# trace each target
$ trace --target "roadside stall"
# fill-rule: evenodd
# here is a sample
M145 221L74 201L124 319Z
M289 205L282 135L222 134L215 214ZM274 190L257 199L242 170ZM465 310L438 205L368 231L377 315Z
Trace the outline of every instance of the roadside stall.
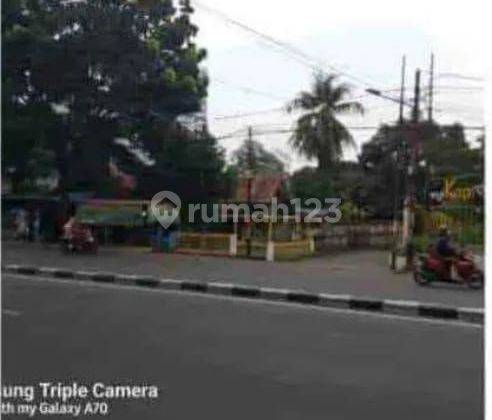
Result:
M114 200L90 199L80 204L76 210L75 217L78 222L91 227L97 236L100 243L104 245L115 244L142 245L150 245L152 238L155 234L157 222L150 210L150 201L144 200Z

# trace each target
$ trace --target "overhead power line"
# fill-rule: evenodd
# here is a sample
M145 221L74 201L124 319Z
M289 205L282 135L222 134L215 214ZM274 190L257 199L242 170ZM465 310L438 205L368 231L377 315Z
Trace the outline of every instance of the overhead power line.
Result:
M348 72L340 69L335 66L313 57L297 47L287 42L274 37L258 30L232 17L217 9L204 4L201 0L193 0L195 6L200 9L217 17L228 23L241 29L255 36L264 41L270 46L276 47L276 51L280 51L302 64L316 71L324 71L322 67L327 67L332 70L335 74L343 76L369 87L373 85L362 78ZM465 80L481 82L483 78L455 73L440 73L435 76L437 78L455 78ZM251 88L242 86L236 86L241 90L247 93L252 93L268 97L277 100L287 100L287 99ZM223 119L228 118L240 118L245 115L239 116L222 116ZM366 96L362 94L359 98ZM215 80L220 83L222 81Z
M225 115L218 115L212 118L215 120L225 120L241 118L245 117L261 115L278 112L284 112L286 111L285 107L278 107L276 108L267 109L249 112L240 113Z
M272 36L258 30L229 16L223 12L207 5L198 0L194 0L194 5L198 8L204 11L212 14L220 18L226 22L260 38L269 44L278 47L291 58L308 67L316 71L323 71L323 67L327 67L332 70L335 74L344 76L347 78L367 86L371 86L372 84L359 77L340 69L335 66L313 57L307 54L297 47L285 41L280 40Z
M279 101L285 102L289 100L288 98L279 96L274 94L246 86L240 85L223 80L217 78L213 78L211 83L216 83L224 85L230 86L247 94L253 94L269 98L274 100Z
M483 82L484 80L483 78L475 76L471 76L458 73L446 72L448 73L440 73L435 76L438 78L452 78L464 80L479 82Z
M212 116L213 119L218 121L223 120L235 119L272 113L283 112L287 111L286 107L275 107L271 108L262 110L241 112L233 113L234 114L220 115ZM350 101L359 100L365 98L372 97L372 94L366 93L349 99ZM399 88L384 89L380 92L391 92L398 91ZM371 107L371 109L378 108L382 106L380 105L376 107ZM261 93L266 93L265 91ZM392 105L391 103L387 105Z
M440 85L435 87L436 90L455 90L474 91L482 91L485 89L481 86L462 86L454 85L456 86L450 85Z
M260 136L276 134L287 134L295 132L295 129L291 128L287 128L283 129L259 130L254 131L255 136ZM232 139L245 139L247 130L243 128L244 129L238 130L233 132L216 138L217 140ZM348 126L347 129L352 130L375 130L381 127L376 126Z
M283 129L259 130L254 131L255 136L260 136L276 134L289 134L295 132L295 129L291 128L287 128ZM232 139L244 139L246 135L246 129L242 129L222 136L217 137L217 140ZM347 129L352 130L375 130L381 127L376 126L348 126ZM239 134L238 132L239 131L243 134Z
M288 134L292 133L297 130L293 128L280 128L282 129L260 130L255 130L254 132L255 136L261 136L277 134ZM230 133L216 138L217 140L234 139L245 140L247 133L247 128L243 128ZM346 126L347 130L362 131L373 130L377 130L381 128L381 126ZM481 125L471 125L462 127L466 131L484 131L485 127Z

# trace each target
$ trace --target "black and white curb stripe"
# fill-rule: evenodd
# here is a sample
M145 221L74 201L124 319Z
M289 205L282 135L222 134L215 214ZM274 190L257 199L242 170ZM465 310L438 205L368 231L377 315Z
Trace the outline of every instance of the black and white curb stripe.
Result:
M103 283L110 283L168 290L184 291L217 295L233 296L243 298L288 302L323 307L349 309L360 311L376 312L413 317L421 317L448 320L458 320L469 323L484 324L484 310L479 308L464 308L444 306L439 304L397 300L386 300L367 298L361 298L348 295L340 295L311 293L301 290L294 290L258 287L225 283L167 279L161 279L153 276L121 274L107 272L73 271L67 269L13 265L6 265L1 267L4 272L28 275L40 275L77 281L91 281Z

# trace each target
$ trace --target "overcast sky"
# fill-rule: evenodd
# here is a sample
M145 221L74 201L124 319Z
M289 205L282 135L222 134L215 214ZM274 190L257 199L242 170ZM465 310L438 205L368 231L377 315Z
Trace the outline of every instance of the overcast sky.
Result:
M407 55L407 95L411 97L415 67L421 67L424 87L428 82L428 71L431 51L436 55L436 89L435 98L436 118L440 123L460 121L468 125L483 125L483 78L485 71L485 42L482 30L486 23L485 1L469 0L465 7L461 2L415 1L406 4L397 1L375 0L370 2L350 0L335 3L322 0L289 1L271 0L232 1L228 0L201 0L196 2L194 20L199 26L200 30L197 42L208 50L208 58L204 64L211 79L208 102L208 117L211 132L219 137L252 125L254 131L292 128L296 117L277 109L282 107L300 91L309 88L313 72L312 68L293 59L288 54L212 13L205 11L201 5L215 9L252 28L295 46L329 71L335 68L352 76L340 76L342 80L354 85L354 97L363 94L365 88L391 89L399 87L401 55ZM375 97L367 96L360 99L368 111L363 117L343 117L347 124L353 126L371 126L397 119L398 105ZM272 134L256 138L268 149L282 155L292 170L309 163L296 154L288 145L288 134ZM221 144L230 152L240 145L241 137L221 140ZM358 145L368 140L373 131L353 131ZM348 150L345 158L354 159L358 150ZM233 115L254 113L258 111L267 112L230 119ZM470 79L458 78L456 74L470 77ZM470 138L476 137L476 132L470 132Z

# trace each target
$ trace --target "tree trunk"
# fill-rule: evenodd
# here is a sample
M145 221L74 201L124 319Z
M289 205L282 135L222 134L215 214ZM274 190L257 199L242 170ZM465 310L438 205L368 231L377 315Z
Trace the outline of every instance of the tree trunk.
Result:
M321 172L329 172L333 166L333 163L331 159L325 156L319 156L318 159L318 171Z

